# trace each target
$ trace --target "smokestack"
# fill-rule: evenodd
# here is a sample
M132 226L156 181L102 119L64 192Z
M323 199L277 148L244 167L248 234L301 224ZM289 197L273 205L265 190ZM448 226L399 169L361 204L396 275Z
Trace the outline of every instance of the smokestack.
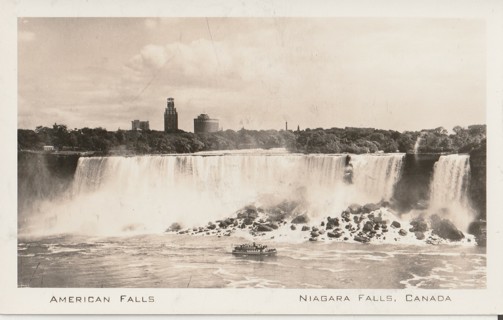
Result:
M287 132L288 128L288 122L285 122L285 129Z

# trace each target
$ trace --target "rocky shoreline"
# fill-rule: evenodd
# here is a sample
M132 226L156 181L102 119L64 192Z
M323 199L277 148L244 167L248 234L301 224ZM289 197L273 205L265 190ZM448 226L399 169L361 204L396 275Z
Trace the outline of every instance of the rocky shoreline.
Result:
M232 216L228 218L209 222L204 226L184 228L179 223L173 223L166 231L167 233L192 235L197 236L236 236L256 240L274 239L275 241L348 242L371 243L396 243L419 244L460 244L485 246L485 222L479 221L473 223L466 234L457 228L450 220L442 218L440 214L434 214L430 216L400 217L390 208L387 202L350 205L336 217L327 217L316 219L310 219L306 213L302 211L302 206L295 202L286 201L271 207L264 207L249 205L239 210Z

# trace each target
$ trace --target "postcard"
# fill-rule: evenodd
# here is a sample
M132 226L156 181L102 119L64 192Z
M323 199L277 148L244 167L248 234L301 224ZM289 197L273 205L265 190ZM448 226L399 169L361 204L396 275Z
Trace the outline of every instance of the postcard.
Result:
M0 312L10 314L494 314L502 313L502 219L498 195L503 185L501 142L503 137L502 90L502 61L503 5L497 1L453 2L378 1L380 8L365 2L214 2L148 1L144 3L83 1L10 1L5 6L2 34L2 87L7 90L2 102L2 140L5 151L2 162L1 292Z

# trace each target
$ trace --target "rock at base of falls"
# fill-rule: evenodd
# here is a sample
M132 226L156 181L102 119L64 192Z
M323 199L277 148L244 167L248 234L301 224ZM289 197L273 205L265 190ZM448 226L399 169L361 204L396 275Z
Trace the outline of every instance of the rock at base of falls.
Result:
M458 229L456 227L450 220L446 219L442 219L437 215L432 215L431 220L432 234L448 240L455 241L459 241L465 237L463 233Z
M477 243L480 246L486 246L487 233L486 222L487 221L481 220L477 220L479 221L475 221L470 224L468 229L468 233L474 235Z
M305 213L294 218L291 222L291 223L296 224L304 224L308 222L309 220L309 219Z

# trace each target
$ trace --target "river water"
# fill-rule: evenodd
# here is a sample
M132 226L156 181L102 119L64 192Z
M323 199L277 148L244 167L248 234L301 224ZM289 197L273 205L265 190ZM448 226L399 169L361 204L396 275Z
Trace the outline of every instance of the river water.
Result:
M475 246L449 245L365 244L338 242L320 243L306 242L302 243L264 242L279 251L276 257L258 259L236 257L229 253L232 245L244 241L236 237L197 236L156 234L116 237L85 237L67 236L20 239L18 247L18 282L21 287L27 287L147 288L324 288L353 289L426 288L430 289L465 288L484 288L486 284L486 257L484 248Z

